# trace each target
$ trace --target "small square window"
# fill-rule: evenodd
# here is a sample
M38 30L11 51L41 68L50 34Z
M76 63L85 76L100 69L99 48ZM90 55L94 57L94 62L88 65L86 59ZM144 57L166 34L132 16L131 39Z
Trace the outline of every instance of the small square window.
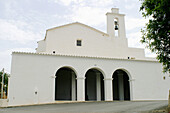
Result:
M77 46L82 46L82 40L77 40Z

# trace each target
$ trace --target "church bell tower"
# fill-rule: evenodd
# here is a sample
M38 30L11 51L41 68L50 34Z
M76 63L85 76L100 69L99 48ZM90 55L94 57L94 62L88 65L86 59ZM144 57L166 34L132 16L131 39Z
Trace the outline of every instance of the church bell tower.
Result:
M111 38L126 38L125 26L124 17L126 15L122 14L119 14L119 9L117 8L113 8L112 7L111 12L109 12L106 14L107 18L107 32Z

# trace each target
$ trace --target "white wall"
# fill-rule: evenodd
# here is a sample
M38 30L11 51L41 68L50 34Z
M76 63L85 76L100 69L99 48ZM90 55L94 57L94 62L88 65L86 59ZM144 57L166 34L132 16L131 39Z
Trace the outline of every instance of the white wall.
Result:
M45 40L42 40L37 42L38 44L38 46L36 50L38 53L43 52L47 51L46 50L46 41Z
M53 53L53 51L58 54L80 55L85 56L102 56L115 57L126 58L130 56L131 57L132 56L138 59L144 59L145 55L144 54L144 50L135 48L134 49L128 48L128 43L126 38L116 38L110 37L104 33L97 31L96 31L92 28L90 28L85 25L83 25L79 23L76 23L68 25L65 26L48 30L47 31L45 42L43 49L41 49L42 42L40 43L41 42L37 43L40 44L37 49L37 53ZM82 46L76 46L76 40L78 39L82 40ZM44 50L46 51L41 51Z
M127 72L130 78L131 100L168 100L168 91L170 88L170 77L168 77L168 74L164 75L161 70L162 68L160 63L151 61L143 61L137 60L102 58L78 57L69 56L49 55L30 54L24 53L12 53L12 62L11 73L8 96L9 100L9 106L16 105L32 104L41 103L49 103L54 102L55 86L55 74L58 69L65 66L69 67L74 70L77 76L77 80L78 92L77 96L79 101L84 100L84 93L85 89L84 84L84 78L87 71L92 68L98 69L104 75L105 85L105 100L112 100L112 76L114 72L118 69L122 69ZM163 80L163 76L167 76L165 80ZM35 91L39 92L36 96Z

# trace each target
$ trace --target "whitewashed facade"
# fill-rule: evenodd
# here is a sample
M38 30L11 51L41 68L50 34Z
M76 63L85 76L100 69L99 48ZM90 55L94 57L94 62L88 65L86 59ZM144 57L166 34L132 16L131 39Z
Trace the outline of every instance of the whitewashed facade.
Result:
M36 53L13 52L12 57L12 61L11 74L8 92L9 106L48 103L52 103L59 100L82 101L102 101L125 100L168 100L168 92L170 88L170 78L168 74L162 74L162 65L154 59L145 58L144 49L134 48L129 48L126 36L124 18L124 14L119 14L119 10L113 7L112 12L106 13L107 19L107 33L102 32L86 25L77 22L61 26L47 30L45 39L38 42L38 47Z

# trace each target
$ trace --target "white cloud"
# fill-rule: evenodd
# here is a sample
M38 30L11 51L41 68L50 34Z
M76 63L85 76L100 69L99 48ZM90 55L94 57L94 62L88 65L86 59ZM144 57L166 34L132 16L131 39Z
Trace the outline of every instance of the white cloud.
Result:
M126 5L125 4L125 8L129 10L135 8L136 7L136 3L131 3L133 4L128 5L130 4Z
M79 1L83 1L81 0L48 0L49 2L53 2L67 6L68 6L73 2L78 3Z
M103 7L112 6L115 1L116 0L94 0L86 2L86 4L87 6L98 7L98 8ZM87 0L83 0L85 1Z
M127 17L125 24L126 22L126 31L128 31L127 34L128 39L128 43L129 47L142 48L146 49L145 50L145 53L146 57L156 57L156 54L151 52L150 50L146 48L146 45L141 43L140 41L142 36L142 33L140 31L141 27L142 29L148 21L149 19L136 18L132 17Z
M105 14L105 10L104 12L103 10L99 8L85 7L80 7L82 8L78 7L74 7L73 9L73 12L76 12L74 13L71 15L70 15L72 20L74 21L78 21L86 24L93 25L99 25L105 22L106 16L103 14Z
M57 3L62 5L67 6L71 5L73 3L75 5L87 6L100 7L105 7L109 5L113 5L113 2L116 0L49 0L47 1Z
M21 28L22 25L24 29L24 26L28 26L27 25L26 23L14 23L1 19L0 20L0 39L3 40L7 40L16 41L20 43L26 43L30 41L36 41L41 39L42 35L39 33L35 33L30 30L26 30Z
M35 49L31 48L13 48L15 49L11 49L6 52L9 52L7 53L16 51L19 52L35 52Z
M145 49L146 58L147 57L152 57L156 58L157 54L156 56L156 53L151 52L149 49Z
M68 8L70 11L70 15L67 15L67 18L71 19L71 23L73 20L73 22L77 21L87 24L94 26L93 25L97 26L95 25L100 25L104 23L105 23L106 19L105 21L106 18L105 13L109 10L107 9L111 10L110 9L112 7L115 0L49 0L49 1L57 3L64 6L69 6L69 8ZM109 7L110 7L110 8L107 8Z
M123 7L127 10L132 10L136 9L138 12L141 5L139 0L124 0L121 2L125 1L125 5L124 3L125 7Z
M144 48L145 46L144 45L140 43L141 37L142 36L141 32L135 32L133 33L127 34L129 47L137 47Z
M17 5L17 1L13 0L7 0L2 4L4 5L4 9L6 13L6 16L12 15L10 14L16 15L18 13L13 9L14 8L12 7Z
M105 24L106 20L106 12L110 11L110 10L113 6L116 1L117 0L47 0L50 2L54 2L63 6L67 6L66 9L69 10L70 14L65 15L62 17L67 16L68 19L69 17L69 22L73 22L77 21L82 23L87 24L91 26L98 26Z
M125 24L126 22L126 30L131 30L135 29L139 27L141 28L145 26L145 23L149 22L148 21L148 19L137 18L129 17L127 15L125 22L126 20Z
M127 34L128 39L128 43L129 47L142 48L146 49L145 50L145 53L146 57L156 57L156 54L151 52L149 49L147 49L145 44L143 44L140 42L142 34L140 33L142 32L137 32L133 33Z

